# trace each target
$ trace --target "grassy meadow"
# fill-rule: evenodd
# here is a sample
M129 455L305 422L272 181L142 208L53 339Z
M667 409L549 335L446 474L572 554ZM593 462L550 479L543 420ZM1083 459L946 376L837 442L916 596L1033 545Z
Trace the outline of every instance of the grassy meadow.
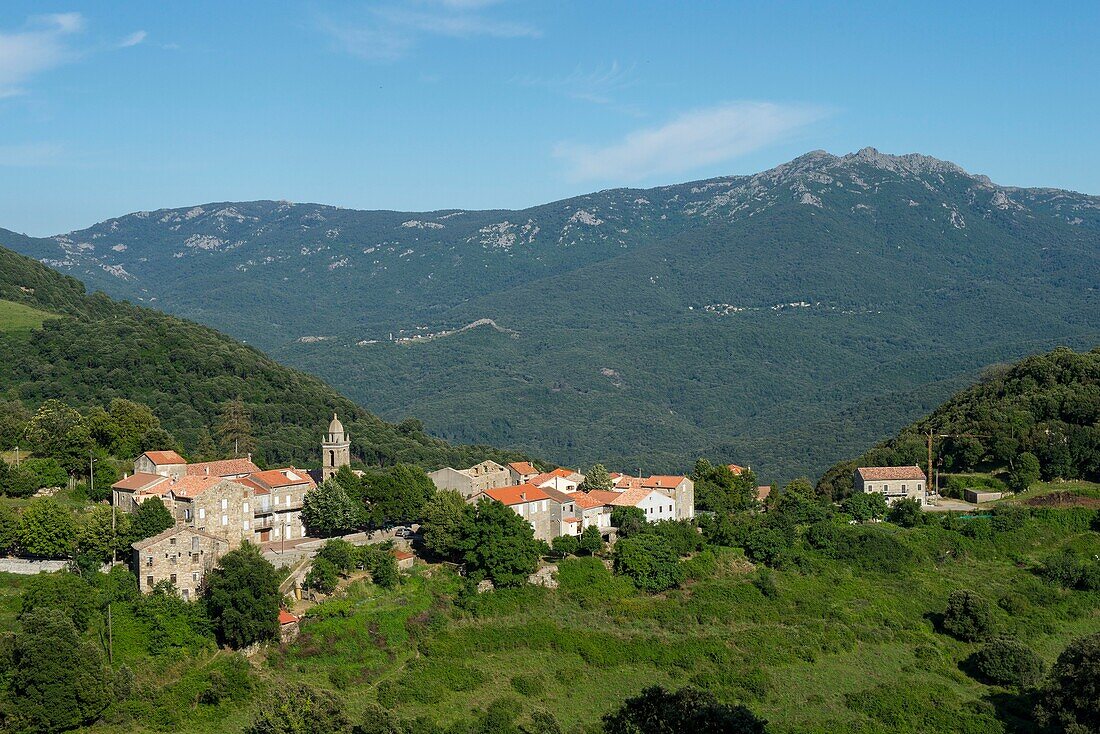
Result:
M1100 593L1048 586L1034 571L1044 558L1065 546L1090 556L1100 553L1100 535L1090 528L1094 512L1041 509L1013 529L976 531L949 530L936 524L909 529L881 524L900 556L883 572L876 558L830 560L804 545L796 547L774 571L753 567L739 549L711 547L688 561L690 579L680 588L657 596L640 593L627 579L611 575L597 558L572 558L559 562L557 589L530 587L476 594L442 566L420 565L392 592L359 580L309 610L299 638L290 645L271 646L253 656L246 676L236 654L217 650L208 637L178 629L170 617L117 604L114 613L114 666L127 665L136 673L137 694L109 709L94 731L241 731L271 689L304 682L335 694L354 722L375 702L405 718L448 724L469 718L499 699L509 699L524 719L537 709L553 712L565 732L596 732L600 717L649 684L701 686L728 702L741 702L769 720L769 732L1033 732L1027 694L979 682L967 673L965 661L980 645L960 642L936 629L951 590L975 589L993 604L998 633L1011 635L1035 649L1050 664L1074 637L1100 632ZM13 629L18 579L0 578L0 631ZM212 681L244 678L244 692L212 704L205 693ZM92 622L89 634L103 643L103 622Z
M0 332L26 333L41 326L43 322L51 318L56 318L55 315L21 304L0 299Z

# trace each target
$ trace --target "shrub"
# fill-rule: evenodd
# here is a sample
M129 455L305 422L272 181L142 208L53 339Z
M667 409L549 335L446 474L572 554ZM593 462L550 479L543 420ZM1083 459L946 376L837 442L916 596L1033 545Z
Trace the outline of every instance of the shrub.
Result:
M611 524L618 530L617 535L620 540L643 532L648 530L645 514L640 508L615 506L612 511Z
M359 560L359 554L356 548L349 542L341 538L333 538L326 541L316 556L328 561L341 573L347 574L354 569Z
M1039 724L1071 734L1087 734L1100 731L1100 632L1074 641L1059 655L1046 684L1041 691L1035 713Z
M921 505L919 501L911 498L906 498L896 502L891 506L887 516L889 521L900 526L910 528L915 527L923 523L925 519Z
M511 677L511 687L523 696L533 696L538 694L543 689L538 680L535 676L518 675Z
M695 734L765 734L766 722L741 705L734 706L719 703L711 693L690 687L672 693L656 685L644 690L636 697L627 699L619 709L603 718L605 734L623 734L691 732Z
M331 694L303 684L285 689L281 687L275 689L270 696L257 711L252 721L245 731L250 734L337 734L351 730L350 721L343 712L343 705Z
M943 627L946 632L961 640L970 642L986 638L993 628L993 616L989 604L984 598L972 591L966 590L956 590L950 594L943 620Z
M765 598L776 598L778 595L778 590L773 575L770 570L764 568L759 569L752 581L753 585L758 589Z
M304 580L305 586L325 594L331 594L336 588L338 584L338 569L331 561L319 555L313 560L311 568Z
M55 609L63 612L72 622L77 632L83 632L87 627L95 607L95 595L92 587L77 575L68 572L36 574L28 579L21 599L21 611L19 617L22 620L37 609Z
M1046 558L1043 564L1038 570L1040 577L1049 584L1067 589L1076 587L1081 579L1084 568L1080 557L1073 549L1066 548Z
M590 525L585 528L580 537L578 545L578 549L589 555L595 555L603 552L604 548L604 543L599 529L596 526Z
M975 654L973 661L975 668L983 678L997 684L1028 688L1036 686L1041 682L1045 668L1045 663L1032 649L1014 639L1001 638L992 641Z
M572 535L562 535L553 539L552 544L553 551L563 557L575 554L579 546L579 542L577 537Z
M617 541L615 546L614 557L614 566L616 573L627 576L641 589L652 592L658 592L677 586L681 582L683 571L680 565L678 556L658 537L652 534L642 534Z
M68 484L69 475L57 460L52 458L30 458L22 462L21 466L33 474L38 488L45 487L64 487Z
M664 540L675 553L680 556L688 556L702 548L703 539L696 527L688 520L665 520L653 524L652 531Z
M782 531L774 528L761 527L750 532L745 542L745 550L750 559L757 562L773 565L781 553L791 546L787 537Z

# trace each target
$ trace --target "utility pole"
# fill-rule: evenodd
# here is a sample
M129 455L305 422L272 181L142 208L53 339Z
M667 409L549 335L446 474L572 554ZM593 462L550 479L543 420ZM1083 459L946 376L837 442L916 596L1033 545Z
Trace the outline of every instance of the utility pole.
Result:
M111 602L108 602L107 618L108 620L108 643L109 663L113 666L113 629L111 609Z
M978 438L989 437L989 434L973 434L969 433L957 434L935 434L930 427L926 435L927 441L927 453L928 481L933 481L933 438ZM938 493L938 476L933 484L934 488Z

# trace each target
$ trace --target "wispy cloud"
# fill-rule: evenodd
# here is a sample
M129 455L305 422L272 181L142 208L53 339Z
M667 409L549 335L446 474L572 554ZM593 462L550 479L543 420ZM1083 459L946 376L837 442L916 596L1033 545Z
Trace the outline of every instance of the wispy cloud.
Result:
M139 30L130 34L117 44L119 48L129 48L141 44L147 37L147 32L143 30Z
M0 145L0 167L36 167L50 165L58 163L64 151L61 145L54 143L27 143L23 144Z
M78 13L63 13L31 17L22 29L14 32L0 31L0 98L21 94L25 83L38 74L74 60L78 55L69 44L69 37L84 29L84 18Z
M78 40L86 27L86 19L80 13L69 12L31 16L19 30L0 30L0 98L15 96L25 92L25 85L38 74L78 60L93 51ZM126 48L141 44L147 37L146 31L138 30L112 46L119 48ZM97 48L102 49L107 47L101 44Z
M537 28L527 23L494 17L479 11L489 6L499 4L499 0L423 0L408 5L391 4L371 7L357 19L322 17L317 26L331 37L341 51L369 60L380 61L393 61L408 55L424 37L434 36L461 39L484 37L506 39L539 37L540 33Z
M821 108L760 102L736 102L684 113L664 125L639 129L628 134L620 141L603 147L572 142L560 142L552 153L568 165L568 173L574 180L607 180L621 182L641 181L654 176L683 173L705 166L729 161L786 139L828 114Z
M515 77L513 81L521 86L540 87L556 90L572 98L603 105L615 103L615 95L635 84L634 65L624 66L614 60L609 66L589 70L579 66L568 74L560 76L550 76L524 75Z

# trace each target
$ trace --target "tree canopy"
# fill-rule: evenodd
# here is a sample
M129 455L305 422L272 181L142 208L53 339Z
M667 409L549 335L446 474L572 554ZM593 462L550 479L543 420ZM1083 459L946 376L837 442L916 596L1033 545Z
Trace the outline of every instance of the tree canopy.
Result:
M240 547L227 553L220 558L216 567L207 575L206 606L220 641L235 648L245 647L253 643L273 638L278 633L278 612L281 599L277 574L271 563L264 559L256 546L243 542Z
M528 576L536 570L539 556L540 544L535 540L532 526L509 507L483 496L475 505L468 505L465 511L462 529L462 545L468 572L472 575L490 579L497 586L519 586L526 582Z

